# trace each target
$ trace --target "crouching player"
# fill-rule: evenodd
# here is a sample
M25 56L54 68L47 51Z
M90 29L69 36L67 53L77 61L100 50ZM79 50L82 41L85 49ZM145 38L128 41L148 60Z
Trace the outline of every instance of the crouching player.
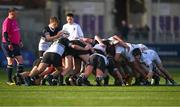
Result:
M106 46L104 44L100 43L101 44L97 44L93 47L94 49L94 53L91 55L90 56L89 61L85 69L84 73L81 73L77 80L77 84L81 86L81 85L85 85L86 86L91 85L87 79L93 72L93 70L96 77L96 81L98 86L102 86L103 85L102 81L103 81L105 76L104 74L107 63L108 65L107 59L105 55Z
M52 80L57 78L60 74L60 73L62 70L62 64L61 66L62 62L60 65L60 62L65 51L67 47L70 47L75 48L81 50L81 49L83 50L85 49L77 45L76 46L70 43L70 42L67 38L63 37L61 38L56 41L50 46L48 50L46 50L41 61L39 65L36 69L29 73L29 76L28 74L26 78L25 76L25 81L27 85L33 85L33 77L39 78L38 77L40 73L41 74L49 65L53 65L53 66L55 69L55 71L49 75L48 76L48 81L50 85L54 85L53 84Z
M13 76L13 80L14 80L16 85L21 85L25 83L24 81L25 77L26 77L32 72L36 71L42 59L43 58L39 58L35 60L33 64L33 69L32 67L31 71L26 71L22 73L17 73ZM42 72L42 73L37 76L32 78L33 82L34 80L33 85L42 85L42 81L45 76L46 75L51 73L55 71L54 67L51 65L45 69L46 70ZM25 85L27 85L26 83Z
M68 39L61 37L63 38L61 38L53 43L49 48L50 49L46 50L40 63L37 68L36 68L29 73L25 78L25 83L29 86L34 84L34 79L32 78L37 77L35 78L39 77L39 73L40 75L49 65L53 65L55 68L55 72L53 72L53 74L49 76L53 78L52 79L59 75L60 72L62 68L61 67L60 63L59 63L65 50L65 47L70 45L68 43Z
M148 68L148 72L145 74L147 74L146 79L150 80L155 76L158 74L153 70L154 66L155 65L162 74L163 77L171 82L172 85L176 85L177 84L167 70L164 68L160 58L159 57L157 53L153 50L149 49L142 52L141 51L139 48L135 48L132 52L133 57L134 55L135 61L136 61L142 64L146 64L144 65Z

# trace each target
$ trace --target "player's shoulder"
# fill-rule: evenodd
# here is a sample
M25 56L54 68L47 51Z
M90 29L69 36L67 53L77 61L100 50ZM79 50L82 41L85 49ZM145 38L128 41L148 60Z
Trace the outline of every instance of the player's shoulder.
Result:
M11 22L12 20L8 18L5 18L3 23L5 24Z
M145 51L145 52L150 53L156 53L156 51L152 49L148 49L146 50Z
M47 29L45 30L49 29L49 26L44 26L43 30L44 29Z
M74 22L72 25L75 26L79 26L80 28L80 25L79 24Z
M63 25L62 29L70 28L68 27L71 26L67 23Z
M50 30L49 26L44 26L43 31L43 32L50 31Z
M67 26L69 24L67 23L66 23L62 26Z

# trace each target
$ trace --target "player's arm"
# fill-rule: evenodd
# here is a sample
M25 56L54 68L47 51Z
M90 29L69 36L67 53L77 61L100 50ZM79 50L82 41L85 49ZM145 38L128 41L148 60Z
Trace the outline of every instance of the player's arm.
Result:
M10 31L11 21L10 20L6 20L3 25L3 28L4 32L3 30L4 34L4 38L6 41L6 42L8 45L9 50L13 50L13 46L9 38L10 35L7 33Z
M120 38L116 35L114 35L113 38L114 40L118 40L119 42L118 43L124 47L127 48L129 48L129 46Z
M10 20L6 20L3 25L3 30L4 34L3 32L4 36L4 37L7 43L10 44L11 44L11 42L9 38L10 35L7 33L10 31L11 21Z
M56 34L58 35L52 36L50 36L50 34L45 35L45 37L47 41L53 41L58 39L65 33L62 31L60 31Z
M83 38L84 36L84 35L80 26L79 24L77 29L78 31L79 38Z
M74 49L79 50L86 51L92 49L88 46L84 47L78 46L80 45L71 44L70 47Z
M11 51L14 49L12 44L11 43L7 32L4 32L4 37L8 45L8 49Z
M4 37L7 43L10 44L11 44L10 40L9 39L8 33L6 32L4 32Z
M95 35L94 39L97 41L99 42L97 43L104 45L104 43L103 43L101 38L99 36Z
M146 78L150 80L152 78L153 74L153 64L151 64L153 63L149 64L148 69L148 73L146 77Z
M146 73L144 69L142 69L141 65L139 65L141 64L135 61L133 61L132 64L133 68L138 72L144 77L146 78Z

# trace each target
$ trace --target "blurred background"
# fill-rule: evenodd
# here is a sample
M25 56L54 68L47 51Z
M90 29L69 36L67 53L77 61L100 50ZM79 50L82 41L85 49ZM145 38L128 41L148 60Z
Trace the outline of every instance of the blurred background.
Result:
M115 34L122 34L124 39L128 42L135 43L143 43L154 49L158 52L164 63L168 66L173 66L180 67L180 11L180 0L0 0L0 25L3 21L7 15L8 8L12 7L16 7L19 11L18 19L21 29L22 36L24 45L23 51L23 55L25 59L25 64L31 66L33 61L37 55L39 38L40 38L43 27L47 25L49 17L53 16L57 16L59 18L61 26L66 23L65 17L66 13L71 12L75 14L75 22L81 25L83 31L86 37L92 37L96 34L104 38L109 37ZM0 51L1 65L5 65L6 61L3 54L1 50ZM0 30L3 29L1 25Z

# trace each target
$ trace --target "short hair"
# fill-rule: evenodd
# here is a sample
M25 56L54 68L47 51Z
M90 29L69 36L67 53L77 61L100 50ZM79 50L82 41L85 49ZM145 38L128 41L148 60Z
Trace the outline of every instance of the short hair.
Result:
M52 23L52 22L59 23L59 21L57 17L53 16L51 18L50 16L49 22Z
M142 54L140 49L139 48L135 48L134 50L133 48L132 55L135 56L140 55L141 57L141 53Z
M69 13L65 16L70 17L74 17L74 14L73 13Z
M12 7L13 8L9 8L8 10L8 13L17 11L17 9Z

